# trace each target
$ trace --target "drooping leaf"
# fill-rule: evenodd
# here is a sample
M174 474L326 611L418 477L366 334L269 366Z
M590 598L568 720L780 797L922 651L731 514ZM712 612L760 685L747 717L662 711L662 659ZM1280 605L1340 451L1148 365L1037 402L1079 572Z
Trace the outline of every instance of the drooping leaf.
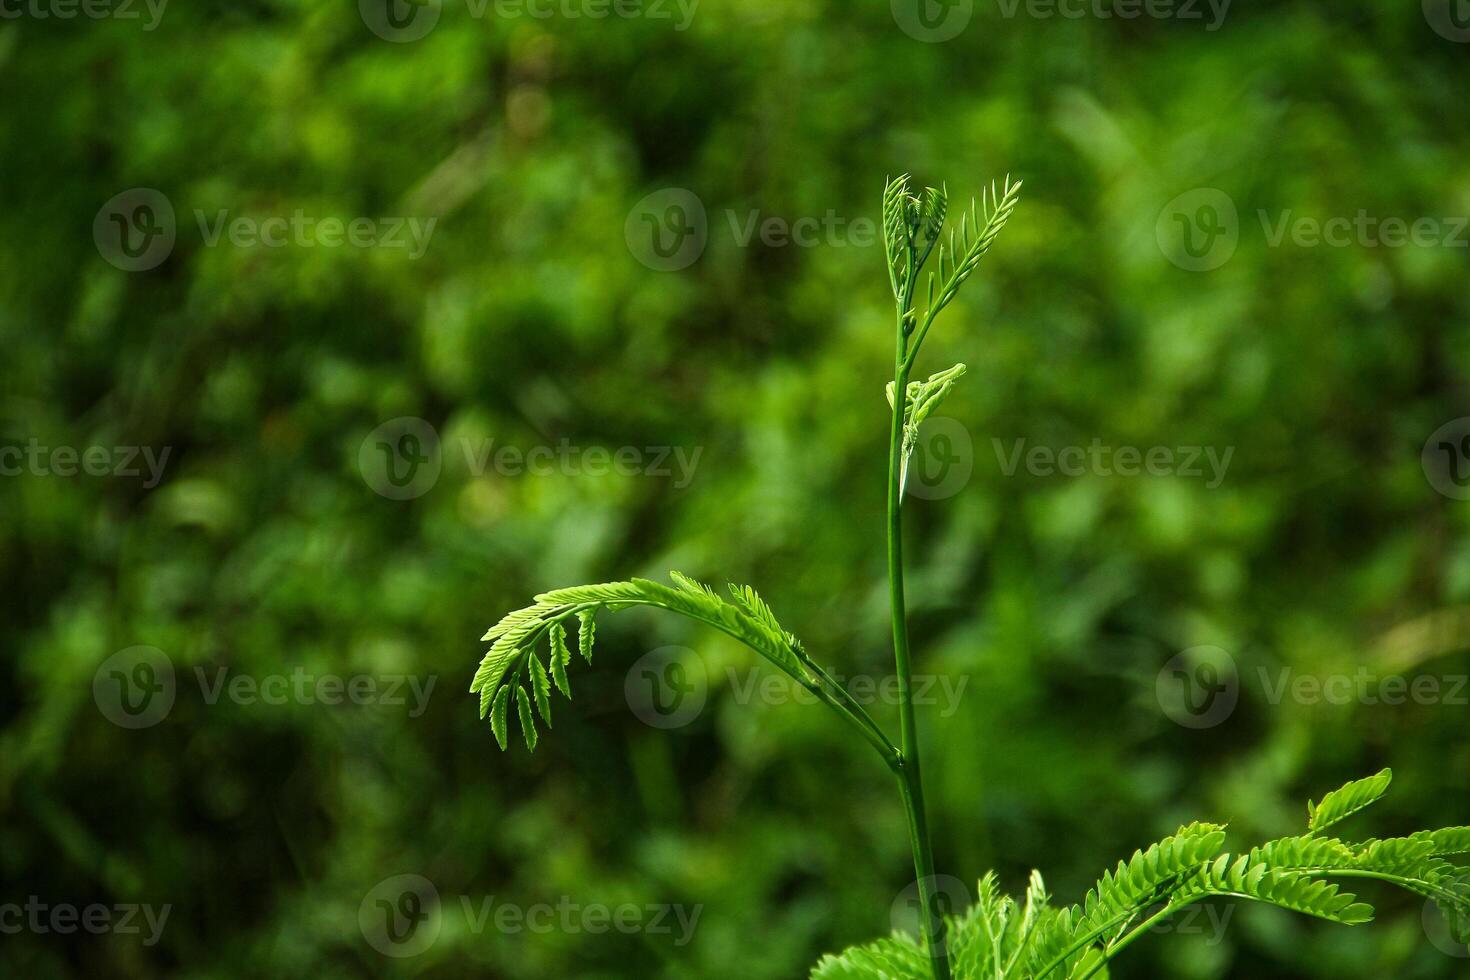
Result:
M595 610L584 610L578 613L579 625L579 632L578 639L580 655L587 664L591 665L595 633Z
M549 729L552 726L550 704L550 681L546 668L533 650L529 655L530 676L532 684L532 690L536 707Z
M530 701L524 688L516 684L515 693L519 720L525 742L529 751L534 751L538 741L538 735Z
M510 686L503 686L495 697L491 717L492 732L502 751L508 750L508 720L507 716L511 690Z
M549 631L550 639L550 661L552 677L558 690L568 699L572 697L570 685L566 671L566 667L572 657L566 641L566 631L561 621L552 623Z

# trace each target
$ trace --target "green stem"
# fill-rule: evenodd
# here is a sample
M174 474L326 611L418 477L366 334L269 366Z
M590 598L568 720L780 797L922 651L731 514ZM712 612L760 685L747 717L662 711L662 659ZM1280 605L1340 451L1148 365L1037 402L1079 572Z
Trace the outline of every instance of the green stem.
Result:
M935 980L950 980L944 924L935 909L936 880L924 800L919 749L912 697L912 672L906 618L903 573L901 499L902 442L909 368L905 315L911 294L912 275L901 299L898 315L893 407L889 451L889 473L887 503L887 553L895 663L899 684L902 764L897 773L906 813L921 906L921 928Z
M1171 916L1190 902L1183 902L1177 904L1171 903L1130 931L1107 949L1100 960L1078 980L1087 980L1103 969L1111 959L1128 947L1161 921Z
M886 765L896 773L901 767L903 759L901 752L888 738L862 706L824 669L810 658L802 657L802 664L818 676L818 681L806 685L808 689L858 728L879 753Z

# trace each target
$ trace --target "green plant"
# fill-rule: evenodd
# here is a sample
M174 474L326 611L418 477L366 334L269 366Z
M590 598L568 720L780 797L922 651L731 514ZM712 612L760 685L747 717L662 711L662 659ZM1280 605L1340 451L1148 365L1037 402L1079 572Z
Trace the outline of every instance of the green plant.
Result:
M962 363L917 382L909 379L933 323L991 247L1017 205L1021 183L992 186L946 237L947 193L931 186L914 195L907 176L888 182L883 197L885 255L895 307L895 375L887 390L890 409L886 542L895 665L899 690L899 740L896 745L856 700L819 665L750 586L729 585L727 599L706 585L672 571L673 586L642 579L565 588L539 595L532 606L511 612L482 637L492 643L470 686L502 749L507 748L512 714L530 750L537 745L536 715L550 726L552 685L570 699L568 621L577 618L579 654L590 663L597 612L643 606L663 609L706 624L745 644L815 695L872 746L896 777L906 814L919 893L921 937L899 935L822 960L813 971L813 980L1022 980L1083 980L1106 975L1107 962L1157 924L1189 904L1219 896L1249 899L1348 925L1369 921L1373 911L1327 879L1374 879L1398 885L1440 903L1461 939L1470 916L1470 891L1448 859L1470 854L1470 828L1456 828L1352 845L1323 833L1382 797L1391 782L1389 771L1344 786L1310 807L1307 834L1271 842L1239 855L1224 853L1225 827L1193 823L1108 872L1077 907L1052 908L1040 874L1034 872L1021 903L1002 895L993 874L981 879L975 905L961 916L938 915L912 694L902 547L902 502L918 431L966 371ZM926 290L922 310L914 300L921 278ZM936 269L922 273L937 250ZM547 663L537 649L545 639Z

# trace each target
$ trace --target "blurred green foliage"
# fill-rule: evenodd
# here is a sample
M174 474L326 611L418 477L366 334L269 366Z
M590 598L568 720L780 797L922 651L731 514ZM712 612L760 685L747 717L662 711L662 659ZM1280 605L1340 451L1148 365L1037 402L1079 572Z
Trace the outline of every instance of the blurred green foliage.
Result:
M794 978L825 951L882 934L912 866L890 775L820 707L736 702L751 661L724 639L632 613L602 623L600 654L536 754L498 752L466 689L486 626L543 588L666 570L755 583L814 655L845 676L889 672L880 529L891 312L880 249L839 234L815 247L739 244L746 217L876 219L883 177L908 170L964 199L1007 171L1027 181L1018 216L926 348L921 375L963 359L971 369L943 409L972 435L974 474L956 497L907 504L917 670L970 680L957 712L921 714L939 868L972 882L991 866L1016 890L1033 865L1070 901L1116 858L1196 817L1230 821L1237 840L1289 834L1305 820L1298 801L1391 764L1399 779L1371 834L1470 822L1465 706L1272 703L1261 676L1470 672L1463 630L1415 630L1470 603L1468 511L1426 482L1419 452L1432 431L1470 410L1470 310L1465 249L1271 246L1257 215L1470 215L1466 49L1431 30L1416 3L1242 2L1216 32L1195 21L1012 16L986 1L954 40L927 44L900 30L890 4L703 0L684 31L671 19L476 16L453 0L424 39L390 44L351 5L266 0L169 6L155 30L119 19L0 21L0 445L169 447L163 480L25 473L0 477L0 901L172 905L156 946L129 935L0 934L0 973L11 977L296 976ZM1141 945L1120 976L1448 979L1465 966L1426 942L1417 903L1378 892L1380 922L1353 932L1242 908L1222 936L1165 934ZM209 245L195 215L288 216L438 218L422 259L389 248ZM1231 446L1227 478L1005 475L995 446ZM662 934L474 931L459 901L702 906L692 942ZM287 674L434 678L427 707L209 702L195 677ZM689 485L649 475L479 473L462 448L676 446L701 455ZM623 698L628 665L665 644L695 649L713 678L709 705L692 725L665 733L642 724ZM1168 262L1154 239L1166 204L1200 186L1222 189L1240 207L1240 248L1220 269L1193 273ZM1240 707L1215 729L1177 726L1154 698L1157 673L1181 649L1224 647L1239 665ZM129 187L156 188L177 212L177 244L156 269L127 273L104 260L91 230L100 206ZM438 941L414 958L381 957L363 938L358 911L377 882L402 872L427 876L442 898ZM115 652L142 644L167 653L179 690L167 719L137 731L114 726L93 701L93 674ZM358 452L376 426L406 415L436 427L444 468L429 492L404 502L373 492ZM639 262L627 231L637 201L669 186L692 191L708 213L708 245L689 268L664 273Z

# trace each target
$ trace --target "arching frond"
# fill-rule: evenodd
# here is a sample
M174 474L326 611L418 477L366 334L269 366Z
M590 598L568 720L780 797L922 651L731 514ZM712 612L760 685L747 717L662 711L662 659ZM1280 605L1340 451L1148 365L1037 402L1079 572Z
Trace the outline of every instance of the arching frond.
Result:
M574 618L578 621L578 645L581 656L590 664L598 611L645 606L665 609L712 626L747 645L784 672L806 685L817 683L803 663L805 653L798 639L782 627L769 607L750 586L730 586L733 602L723 599L709 587L675 571L673 587L641 578L554 590L537 596L532 606L510 612L482 636L492 643L476 671L470 690L480 696L481 717L489 715L493 733L503 750L508 744L509 701L513 698L528 748L536 746L535 715L551 726L551 685L570 699L571 689L566 670L571 658L567 643L567 623ZM549 669L537 648L543 635L548 638Z

